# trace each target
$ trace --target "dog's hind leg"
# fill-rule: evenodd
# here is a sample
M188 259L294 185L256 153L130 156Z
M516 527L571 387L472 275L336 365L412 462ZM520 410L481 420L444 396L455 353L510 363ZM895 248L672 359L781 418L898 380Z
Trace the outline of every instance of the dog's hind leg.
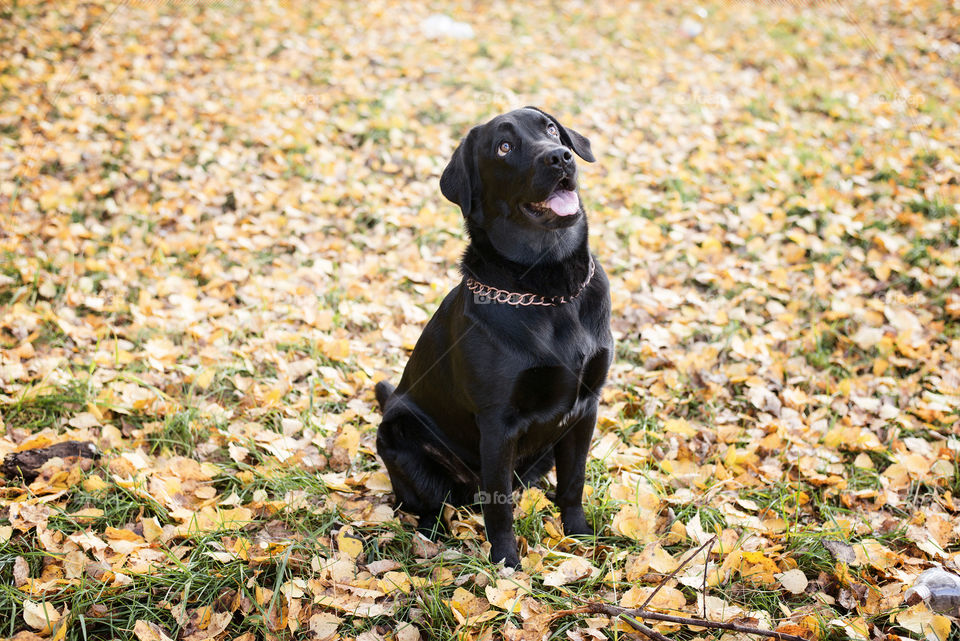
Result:
M377 383L375 387L375 395L381 410L381 411L385 411L387 403L395 390L395 386L385 380L384 380Z
M429 418L410 407L410 401L400 398L391 402L377 433L377 450L387 469L393 488L397 508L419 516L418 530L427 535L435 534L440 526L440 518L444 503L463 504L468 502L472 495L467 486L453 477L449 468L441 462L442 457L451 458L451 453L442 451L444 446L430 433L434 428Z

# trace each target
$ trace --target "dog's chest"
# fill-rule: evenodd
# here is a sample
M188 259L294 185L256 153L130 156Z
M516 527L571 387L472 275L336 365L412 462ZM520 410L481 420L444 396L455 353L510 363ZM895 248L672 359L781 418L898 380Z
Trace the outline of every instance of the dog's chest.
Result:
M510 404L520 420L514 424L519 454L524 455L537 451L554 443L597 403L594 391L602 385L603 375L597 375L590 363L601 358L604 375L606 371L606 357L598 355L586 360L578 367L569 363L531 368L523 371L516 379Z
M513 422L526 449L542 439L550 441L555 433L562 432L594 405L605 379L610 361L612 345L604 301L582 300L575 304L538 310L529 308L507 309L501 307L481 308L477 321L482 324L496 349L486 369L490 393L499 397L517 421Z
M520 416L530 419L531 424L540 424L546 429L563 429L583 413L586 401L595 397L602 386L605 379L609 362L608 348L599 346L596 340L583 339L578 343L567 344L564 350L556 353L544 363L521 370L513 381L511 397L511 405ZM591 348L587 353L581 351L583 347Z

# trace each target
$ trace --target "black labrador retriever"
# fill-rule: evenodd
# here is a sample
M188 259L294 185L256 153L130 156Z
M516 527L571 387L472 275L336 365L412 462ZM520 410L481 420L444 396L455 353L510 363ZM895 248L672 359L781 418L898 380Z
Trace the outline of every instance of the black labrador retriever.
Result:
M520 566L513 526L512 489L533 482L557 465L556 501L566 535L590 534L582 503L586 459L596 420L599 397L613 354L607 277L589 250L587 223L577 190L577 167L572 153L593 163L590 141L539 109L528 107L503 114L469 131L454 153L439 182L443 195L462 209L470 241L460 265L465 279L447 295L419 338L396 389L385 380L375 386L383 417L377 436L378 452L388 471L399 508L418 515L420 531L434 532L444 503L463 505L481 502L492 560Z

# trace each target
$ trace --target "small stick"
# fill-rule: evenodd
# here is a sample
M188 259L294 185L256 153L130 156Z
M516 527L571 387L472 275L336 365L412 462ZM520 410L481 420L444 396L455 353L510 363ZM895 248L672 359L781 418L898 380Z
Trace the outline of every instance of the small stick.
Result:
M633 628L645 636L654 641L671 641L669 638L653 629L639 622L635 619L625 614L621 614L620 617L628 623Z
M644 610L664 584L671 579L697 555L708 545L711 545L716 539L716 535L714 535L705 542L695 551L688 557L673 571L659 582L647 598L643 603L638 610Z
M718 622L690 617L683 617L636 609L627 609L614 605L592 602L588 602L585 607L588 612L593 613L605 614L609 616L619 616L626 615L643 619L656 620L711 629L720 629L758 635L783 641L809 641L799 636L732 623Z
M706 601L707 593L707 582L709 558L709 553L705 555L704 568L704 572L702 588L702 618L707 619Z

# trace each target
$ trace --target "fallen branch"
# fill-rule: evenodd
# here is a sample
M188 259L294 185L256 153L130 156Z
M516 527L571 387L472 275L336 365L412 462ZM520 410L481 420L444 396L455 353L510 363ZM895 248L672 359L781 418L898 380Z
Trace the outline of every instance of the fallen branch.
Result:
M39 475L40 469L48 460L59 457L64 459L75 458L98 459L100 454L95 445L88 441L67 441L47 447L28 450L8 454L0 465L0 473L7 477L22 476L25 482L29 483Z
M587 601L579 599L584 605L573 609L554 612L555 617L584 613L601 614L622 619L632 628L653 641L671 641L668 637L636 620L640 619L660 621L708 629L719 629L757 635L783 641L809 641L804 637L735 623L710 621L706 617L706 581L708 565L705 558L703 590L703 618L678 616L649 611L645 609L659 590L705 548L717 539L713 536L679 564L669 575L664 575L640 608L630 609L610 604Z
M588 602L582 607L582 611L595 614L604 614L614 617L621 617L637 630L643 632L630 622L630 617L634 617L647 620L654 620L712 629L720 629L758 635L783 641L809 641L803 637L734 623L722 622L717 622L699 618L670 615L638 609L630 609L608 604L592 602ZM660 641L659 637L649 637L654 638Z
M626 615L621 615L621 618L629 624L633 628L654 641L670 641L669 638L653 629L639 622L635 619Z
M707 619L707 582L709 567L709 552L705 555L704 562L704 567L702 589L702 618Z

